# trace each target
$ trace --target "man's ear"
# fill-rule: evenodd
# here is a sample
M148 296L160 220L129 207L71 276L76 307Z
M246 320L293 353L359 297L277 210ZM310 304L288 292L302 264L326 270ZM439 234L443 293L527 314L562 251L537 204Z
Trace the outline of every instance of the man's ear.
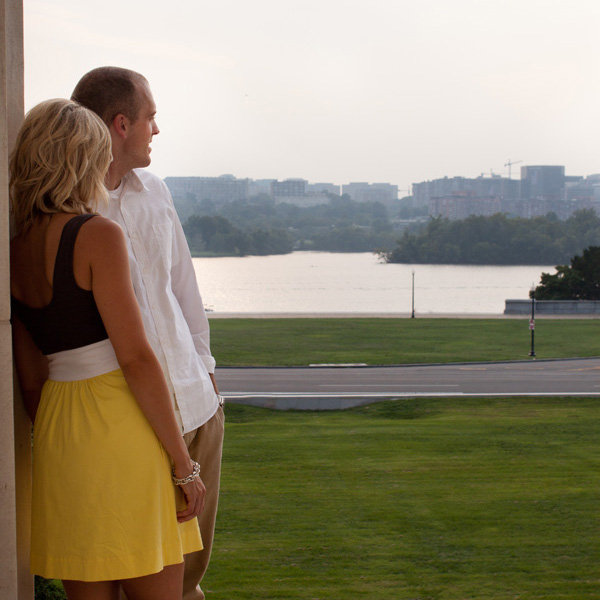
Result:
M119 137L123 138L127 137L129 126L129 120L126 116L120 113L113 118L110 129Z

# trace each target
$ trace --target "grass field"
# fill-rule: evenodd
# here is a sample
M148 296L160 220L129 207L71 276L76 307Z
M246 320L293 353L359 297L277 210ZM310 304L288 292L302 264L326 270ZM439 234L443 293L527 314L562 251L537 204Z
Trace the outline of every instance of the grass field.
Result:
M277 412L228 404L219 522L212 562L204 584L208 600L343 600L354 598L369 600L588 600L600 598L600 403L594 399L412 399L382 403L342 412ZM220 365L301 365L323 362L360 362L382 364L528 359L530 336L527 319L418 319L213 319L211 325L213 352ZM539 358L600 356L600 320L537 320L536 353ZM63 597L57 588L36 592L36 598L47 600Z
M226 428L220 508L213 559L204 583L207 600L343 600L360 597L369 600L591 600L600 598L600 403L595 399L459 399L396 400L340 412L277 412L231 404L226 406Z
M530 348L530 333L527 319L437 319L316 318L312 319L214 319L210 322L212 351L220 366L245 365L306 365L312 363L347 363L388 364L486 361L527 359ZM580 319L551 320L537 319L535 334L535 350L538 358L561 358L595 356L600 355L600 320Z
M596 599L600 597L600 403L589 399L423 399L386 402L348 411L329 413L284 413L228 404L220 512L215 549L205 584L208 599L335 600L358 598L381 600Z

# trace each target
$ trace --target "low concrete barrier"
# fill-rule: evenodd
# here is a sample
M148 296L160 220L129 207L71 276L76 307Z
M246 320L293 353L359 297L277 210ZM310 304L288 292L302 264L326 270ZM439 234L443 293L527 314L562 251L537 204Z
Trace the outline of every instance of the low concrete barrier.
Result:
M596 314L600 314L600 301L586 300L535 300L535 313L541 315L558 315L562 314L567 315L579 314L583 315ZM531 300L511 299L505 300L505 307L504 314L511 315L529 315L531 312Z

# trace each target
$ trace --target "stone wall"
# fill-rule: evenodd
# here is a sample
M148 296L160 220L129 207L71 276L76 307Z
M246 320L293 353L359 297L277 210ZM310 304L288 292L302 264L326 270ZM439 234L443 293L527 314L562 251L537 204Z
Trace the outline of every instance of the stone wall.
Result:
M13 368L12 363L9 288L8 164L8 157L23 117L24 96L23 91L23 11L22 0L0 0L0 251L0 426L2 430L0 437L0 539L0 599L29 600L33 598L33 580L29 572L30 474L31 447L30 424L20 401L13 400Z
M576 300L535 300L535 314L538 315L583 315L598 314L600 317L600 301ZM531 300L507 299L505 302L505 307L504 314L511 315L531 315Z

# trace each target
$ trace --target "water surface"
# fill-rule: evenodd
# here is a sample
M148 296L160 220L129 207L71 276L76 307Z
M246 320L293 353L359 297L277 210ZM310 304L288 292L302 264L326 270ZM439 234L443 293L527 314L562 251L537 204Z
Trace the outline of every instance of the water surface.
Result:
M476 266L384 264L371 253L295 252L287 255L210 258L193 258L199 287L206 307L216 312L269 313L299 312L304 313L410 313L412 305L412 272L414 271L414 303L416 313L461 313L498 314L503 313L505 298L527 299L531 286L539 284L541 272L554 272L554 266Z

